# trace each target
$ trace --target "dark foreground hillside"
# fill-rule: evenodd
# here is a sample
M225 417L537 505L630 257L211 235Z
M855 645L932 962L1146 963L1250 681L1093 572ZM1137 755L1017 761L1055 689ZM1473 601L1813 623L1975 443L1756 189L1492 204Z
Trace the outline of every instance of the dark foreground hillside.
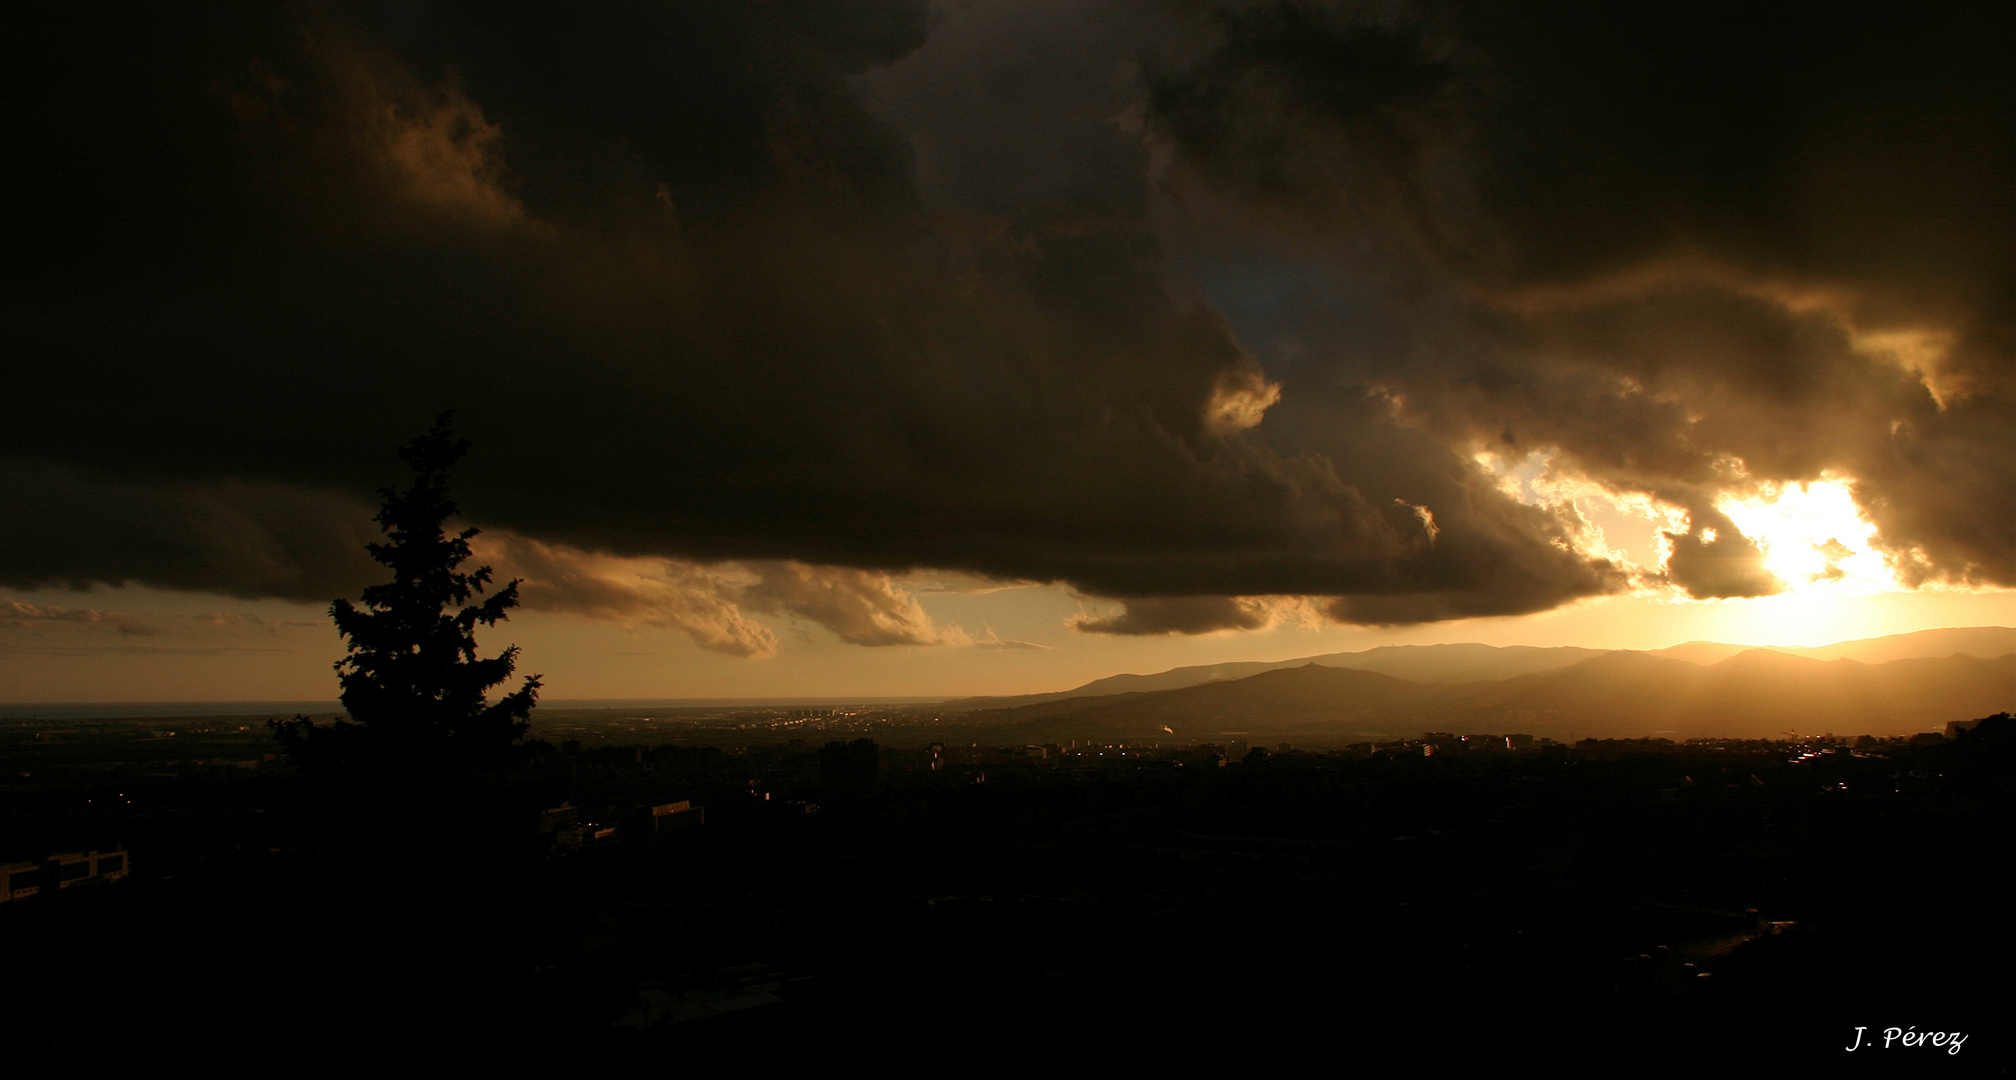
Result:
M22 1073L185 1062L223 1073L418 1065L681 1072L689 1068L861 1065L919 1072L1044 1060L1278 1063L1303 1050L1376 1070L1515 1061L1647 1072L1769 1063L1884 1072L1998 1073L2015 1060L1999 977L2013 959L2000 905L2016 777L2009 730L1993 724L1942 745L1620 744L1516 753L1456 745L1356 756L1257 751L1229 764L1210 746L1145 753L1108 746L1044 757L980 747L905 755L872 750L602 748L555 753L584 826L580 850L546 856L490 838L394 828L342 856L273 834L278 849L224 851L151 875L142 849L128 880L0 905L8 1061ZM1965 1033L1963 1047L1845 1051L1858 1027ZM675 798L704 806L706 823L664 835L632 830L627 808Z

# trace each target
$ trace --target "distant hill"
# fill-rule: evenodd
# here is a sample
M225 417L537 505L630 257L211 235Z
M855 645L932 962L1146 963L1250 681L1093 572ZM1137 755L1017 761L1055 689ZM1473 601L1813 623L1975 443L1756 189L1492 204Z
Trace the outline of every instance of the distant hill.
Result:
M1618 652L1556 673L1471 686L1435 718L1448 727L1470 731L1520 730L1555 737L1732 737L1773 738L1818 733L1895 735L1942 729L1946 721L1972 718L2016 707L2016 655L1987 660L1964 655L1866 664L1848 659L1824 661L1771 650L1745 650L1708 666L1646 654Z
M1685 697L1705 669L1700 665L1637 652L1621 651L1603 654L1561 670L1466 686L1446 700L1442 722L1470 728L1518 726L1535 734L1553 734L1556 728L1586 727L1598 719L1626 724L1639 718L1663 717L1670 704Z
M1489 646L1475 643L1452 644L1393 646L1267 662L1236 662L1182 667L1151 675L1123 674L1099 679L1066 691L1021 696L959 699L945 704L956 709L996 711L1083 698L1150 693L1246 679L1262 673L1314 665L1376 672L1430 686L1505 680L1569 669L1600 656L1627 652L1576 647ZM1771 647L1760 650L1816 660L1850 660L1876 665L1896 660L1945 658L1959 653L1988 660L2016 653L2016 627L1939 628L1871 639L1846 641L1820 647ZM1758 647L1698 641L1630 655L1705 666L1717 664ZM1648 684L1619 690L1627 705L1634 694L1653 692ZM1575 693L1596 693L1593 685ZM1596 672L1624 670L1601 667ZM1647 673L1657 668L1629 669Z
M1416 682L1434 684L1504 679L1526 674L1562 669L1604 654L1607 650L1572 647L1490 646L1468 643L1464 644L1389 646L1351 653L1341 653L1311 658L1311 662L1326 666L1375 671Z
M1185 735L1256 729L1323 729L1363 719L1388 716L1420 704L1432 692L1420 684L1373 672L1308 664L1300 667L1264 672L1242 679L1166 690L1069 699L1025 705L983 714L993 723L1017 723L1065 716L1119 732L1154 734L1167 724Z
M1660 649L1646 651L1644 655L1702 665L1714 664L1740 653L1758 647L1745 645L1702 641L1693 641Z
M993 736L1040 741L1068 738L1172 736L1203 741L1232 731L1271 738L1290 735L1334 741L1417 736L1425 730L1578 738L1707 737L1779 738L1792 734L1910 734L2016 707L2016 654L1987 659L1962 654L1870 664L1848 659L1825 660L1754 648L1706 665L1634 651L1599 653L1564 667L1500 679L1434 684L1399 679L1379 672L1311 664L1174 689L1049 700L968 715Z
M1941 658L1961 653L1989 660L2016 652L2016 627L1970 627L1966 628L1940 628L1868 639L1854 640L1816 647L1770 646L1760 647L1697 641L1650 651L1650 655L1702 664L1714 664L1753 648L1821 660L1849 659L1867 663L1883 663L1904 659Z
M2016 627L1970 627L1966 628L1943 628L1840 643L1816 648L1783 648L1778 651L1825 660L1846 659L1869 663L1886 663L1895 660L1941 658L1957 654L1964 654L1983 659L1991 659L2016 653Z
M1522 646L1500 647L1465 643L1421 646L1389 646L1354 652L1335 653L1271 662L1239 662L1181 667L1153 675L1122 674L1099 679L1067 691L1008 697L962 699L948 704L973 709L1001 709L1076 698L1159 691L1248 678L1266 672L1314 665L1377 672L1419 683L1449 683L1506 678L1531 672L1559 669L1600 654L1604 651L1575 647L1546 648Z

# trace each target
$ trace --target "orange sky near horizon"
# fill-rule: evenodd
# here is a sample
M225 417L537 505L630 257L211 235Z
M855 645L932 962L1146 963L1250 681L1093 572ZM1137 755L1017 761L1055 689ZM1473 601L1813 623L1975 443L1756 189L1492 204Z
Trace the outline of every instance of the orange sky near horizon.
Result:
M767 618L779 641L776 654L754 660L708 651L678 631L520 609L506 623L478 634L486 655L514 642L523 650L519 672L545 676L545 699L958 697L1056 691L1120 672L1149 673L1192 664L1276 660L1392 645L1450 643L1650 649L1701 639L1753 645L1814 645L1942 627L2016 624L2016 593L1927 590L1697 601L1638 595L1594 599L1537 614L1391 627L1352 627L1289 616L1266 630L1144 637L1090 634L1070 629L1066 620L1094 606L1059 586L1027 586L983 591L918 591L918 601L938 625L963 631L963 643L872 647L844 644L823 628L793 619ZM12 629L0 656L0 702L333 700L337 691L331 667L342 649L322 607L278 601L251 602L131 587L18 593L0 599L98 616L95 620L73 619L32 634ZM898 581L918 587L923 576Z

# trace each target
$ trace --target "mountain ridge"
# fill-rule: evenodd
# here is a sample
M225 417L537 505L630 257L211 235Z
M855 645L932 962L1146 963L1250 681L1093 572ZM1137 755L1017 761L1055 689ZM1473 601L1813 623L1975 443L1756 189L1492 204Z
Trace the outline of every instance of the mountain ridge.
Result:
M1497 679L1428 683L1361 668L1331 666L1313 659L1236 678L1104 695L1066 696L972 711L968 722L1000 730L1083 731L1083 737L1172 735L1180 738L1234 732L1285 734L1349 741L1354 736L1444 730L1467 734L1528 734L1558 738L1724 737L1777 738L1798 734L1910 734L2016 707L2016 650L1990 659L1963 653L1872 662L1826 653L1857 651L1830 646L1794 653L1774 648L1746 648L1707 665L1635 650L1597 651L1572 663ZM1864 655L1882 655L1909 646L1874 638L1880 645Z
M1220 681L1237 681L1259 673L1309 665L1368 670L1425 683L1456 683L1509 678L1569 667L1605 653L1628 652L1709 666L1748 651L1763 651L1820 660L1847 659L1864 661L1939 658L1960 653L1990 659L2016 652L2016 627L1965 627L1931 629L1866 639L1854 639L1817 647L1740 645L1696 640L1654 650L1611 650L1574 646L1492 646L1476 643L1382 646L1364 650L1314 655L1278 661L1248 661L1186 666L1146 675L1129 673L1103 677L1068 690L1035 694L953 699L944 704L971 710L995 710L1076 698L1176 689ZM1435 677L1423 678L1414 673L1433 671L1439 664L1442 670Z

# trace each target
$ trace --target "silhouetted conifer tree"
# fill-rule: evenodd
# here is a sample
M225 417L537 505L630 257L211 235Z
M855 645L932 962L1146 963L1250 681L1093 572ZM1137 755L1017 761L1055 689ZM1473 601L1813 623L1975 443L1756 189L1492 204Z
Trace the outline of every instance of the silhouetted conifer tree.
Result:
M351 719L321 726L303 717L273 726L289 756L309 775L331 780L382 781L402 774L450 786L456 777L498 771L518 762L541 680L537 675L493 703L487 694L512 677L518 654L516 645L489 659L479 658L474 628L498 624L519 601L516 580L477 603L470 603L492 583L490 566L464 572L475 527L449 534L445 524L457 511L447 489L447 472L470 449L468 441L454 437L444 413L427 432L398 451L415 476L406 490L385 489L377 519L387 540L367 546L372 557L392 571L391 581L363 589L360 607L338 598L330 615L348 644L348 655L337 664L342 702Z

